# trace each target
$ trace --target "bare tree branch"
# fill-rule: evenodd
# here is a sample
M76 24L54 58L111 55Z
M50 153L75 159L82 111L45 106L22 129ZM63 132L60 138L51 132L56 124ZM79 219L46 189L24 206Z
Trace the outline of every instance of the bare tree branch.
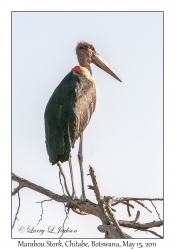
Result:
M118 221L120 225L120 226L130 228L141 230L145 230L153 227L159 227L163 225L163 221L155 221L147 223L142 223L144 224L133 222L135 221L128 221L118 220Z
M127 206L127 210L129 207L134 208L134 206L128 201L134 201L151 212L140 200L159 201L163 200L159 198L141 198L125 197L117 198L109 196L101 196L98 184L96 178L95 174L94 169L90 166L89 170L93 185L89 185L89 189L93 190L95 194L98 204L96 204L87 199L85 202L77 198L73 200L71 196L64 195L59 195L51 191L22 178L12 173L12 180L18 182L20 187L26 187L49 197L57 202L66 203L65 210L67 206L66 217L63 223L63 228L66 220L68 216L68 212L70 208L76 213L81 215L85 215L90 214L98 217L102 221L102 225L98 227L99 231L105 233L105 238L132 238L124 232L121 227L132 228L138 230L147 231L153 234L157 234L153 231L148 229L154 227L159 227L163 225L163 221L154 221L149 223L141 224L137 222L140 215L140 211L137 211L136 217L134 221L117 220L113 212L116 211L111 207L120 203L121 203ZM60 179L63 175L64 185L67 193L69 194L68 188L66 188L67 185L65 176L62 170L61 166L58 165L60 170ZM38 223L42 220L43 210L42 204L45 200L41 203L40 201L42 210L41 217Z
M154 231L150 230L146 230L144 231L149 232L160 238L164 238L163 237Z
M119 197L117 198L114 199L115 202L111 205L114 206L118 204L122 201L133 201L137 200L146 201L163 201L163 198L141 198L127 197Z
M113 201L113 198L115 197L109 197L111 196L107 197L106 198L107 208L109 212L109 216L111 219L112 223L116 229L116 230L122 239L123 238L128 238L128 234L127 236L120 227L119 223L118 222L115 217L114 213L112 212L111 205ZM130 235L129 238L131 238Z
M140 216L140 211L137 211L137 212L134 222L137 222Z
M89 165L89 170L91 177L94 189L94 193L95 193L98 204L102 211L102 215L101 219L103 223L102 228L101 226L99 230L103 228L104 231L105 229L105 235L107 234L109 239L109 237L114 238L127 238L127 237L120 227L120 226L115 217L113 213L111 207L112 202L113 204L113 198L115 197L106 197L102 199L97 182L94 169L90 166ZM110 231L112 230L116 230L114 232Z
M131 203L128 202L130 201L121 201L118 203L122 203L122 204L127 205L127 207L135 208L134 207Z
M150 230L138 229L141 231L143 231L151 233L160 238L164 238L163 237L154 231ZM138 231L137 229L136 231Z
M68 219L69 211L70 208L68 207L66 211L66 205L65 208L66 216L63 222L63 230L61 236L60 237L61 239L64 233L64 228L66 220Z
M158 212L156 207L152 201L150 201L155 209L155 210L157 214L159 219L161 220L160 215Z
M131 198L127 197L122 198L125 200L138 200L147 201L145 200L152 201L163 201L163 198L139 198L129 197Z
M145 204L138 200L134 200L135 202L139 204L146 209L151 213L152 213L152 211L148 209L145 205Z
M36 202L36 203L40 203L41 205L41 210L42 210L39 221L38 221L37 225L40 225L38 224L42 221L43 211L44 213L43 207L43 203L47 201L52 201L52 199L48 199L50 200L45 200Z
M12 196L19 192L22 187L23 189L23 186L22 185L18 185L18 187L14 189L13 193L12 191Z
M127 208L128 214L131 218L130 208L129 205L130 205L129 201L127 201Z
M98 202L99 206L101 203L101 196L99 188L97 183L96 178L94 171L94 169L90 166L89 165L89 170L91 177L93 185L93 188L91 185L91 189L93 189L96 196L96 198Z
M68 202L72 201L71 197L69 197L65 195L62 196L54 193L49 190L44 188L41 186L35 184L14 174L12 176L12 180L17 182L24 187L31 189L40 193L49 197L54 200L58 202L63 202L61 203Z
M16 220L18 220L17 216L19 212L20 206L20 196L18 191L18 199L19 203L17 211L15 217L12 227L13 230Z
M122 203L133 208L135 207L129 203L127 203L131 200L134 201L146 209L151 213L153 212L147 208L144 203L143 203L135 198L131 198L127 197L128 198L123 197L125 198L116 198L113 200L117 202L115 202L111 205L114 206L120 203ZM142 200L148 200L146 197L146 199L142 198Z

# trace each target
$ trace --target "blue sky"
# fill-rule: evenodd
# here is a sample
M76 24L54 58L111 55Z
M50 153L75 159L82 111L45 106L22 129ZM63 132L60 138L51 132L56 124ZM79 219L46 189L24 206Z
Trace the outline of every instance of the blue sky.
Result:
M64 77L77 63L75 51L76 43L82 40L92 43L97 51L108 63L121 78L123 83L119 82L92 64L92 71L95 79L97 91L97 106L92 118L84 134L84 143L83 147L85 180L87 198L95 201L94 193L86 188L92 183L88 174L89 163L94 167L102 195L112 195L118 197L148 197L157 198L163 196L163 16L162 12L31 12L14 12L12 18L12 94L13 144L12 166L14 173L35 183L60 194L63 193L59 184L59 173L56 167L50 165L45 147L44 120L43 114L48 100L56 87ZM22 203L19 218L13 231L13 237L35 237L25 232L22 236L18 231L18 225L28 226L32 225L36 226L41 214L40 206L36 202L47 198L30 190L25 189L20 191ZM83 238L104 237L96 228L101 222L92 216L81 217L70 211L69 219L66 223L66 227L77 229L78 233L67 237ZM53 201L44 204L44 213L43 220L40 224L40 228L46 228L50 225L61 226L65 217L64 206ZM78 145L78 140L72 152L73 158L73 167L77 193L81 195L81 188L79 168L77 159ZM117 219L131 220L135 218L136 209L132 218L128 218L126 208L117 206ZM147 222L158 219L156 213L150 214L142 209L140 222ZM135 233L130 230L124 230L132 236L143 237L154 237L143 233ZM68 163L64 163L63 166L71 191ZM17 197L13 197L13 217L16 211L18 203ZM162 216L162 203L158 202L157 206ZM150 202L146 204L154 211ZM161 230L157 229L158 233L162 234ZM87 227L82 229L85 222ZM45 234L44 237L52 237Z

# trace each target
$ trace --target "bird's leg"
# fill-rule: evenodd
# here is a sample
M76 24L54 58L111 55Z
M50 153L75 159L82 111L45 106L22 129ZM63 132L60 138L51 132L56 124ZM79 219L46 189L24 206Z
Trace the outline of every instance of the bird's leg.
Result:
M83 133L81 133L80 137L79 146L78 157L80 168L81 177L82 187L82 194L80 198L81 200L86 201L85 190L84 185L84 181L83 166L83 156L82 151L83 137Z
M69 161L70 172L71 176L72 188L72 199L75 200L73 199L77 198L76 191L75 193L74 179L72 167L72 163L71 158L72 157L70 152L68 163Z

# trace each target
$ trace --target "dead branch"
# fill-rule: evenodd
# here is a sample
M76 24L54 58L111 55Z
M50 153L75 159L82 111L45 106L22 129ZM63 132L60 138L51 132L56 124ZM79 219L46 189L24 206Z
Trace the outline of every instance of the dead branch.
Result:
M145 204L138 200L134 200L135 202L139 204L146 209L151 213L152 213L152 211L148 209L145 205Z
M118 222L120 225L120 226L124 227L131 228L139 230L146 230L150 228L157 227L159 227L163 225L163 221L155 221L147 223L142 223L144 224L133 222L135 221L128 221L118 220Z
M122 202L123 201L133 201L137 200L146 201L163 201L163 198L141 198L127 197L119 197L117 198L114 199L115 202L111 205L114 206Z
M66 207L65 205L65 210L66 216L63 222L63 227L62 225L63 229L62 233L60 237L61 239L64 233L64 228L66 220L68 219L69 211L70 208L68 207L66 211Z
M131 216L130 210L129 207L135 208L134 207L134 206L128 202L131 200L137 203L146 209L151 213L153 212L147 208L144 203L143 203L135 198L115 198L116 203L115 201L112 205L113 206L118 205L120 203L127 205L127 211L129 216Z
M131 218L130 208L129 205L132 205L128 202L130 201L127 201L127 208L128 214Z
M128 206L126 207L131 206L133 209L134 207L134 206L127 202L131 201L130 200L134 201L140 205L145 208L151 213L153 212L147 208L144 203L143 203L135 198L116 198L113 200L117 202L115 202L111 205L114 206L120 203L122 203L126 205ZM147 199L143 199L142 197L142 200L149 200Z
M43 211L44 213L43 207L43 203L47 201L52 201L52 199L48 199L50 200L45 200L36 202L36 203L40 203L41 205L41 210L42 210L39 221L38 221L37 225L40 225L38 224L42 221Z
M149 233L153 234L158 237L160 238L164 238L163 237L154 231L150 230L138 229L141 231L149 232ZM138 231L137 229L136 231Z
M134 222L137 222L140 216L140 211L137 211L137 212Z
M67 187L66 179L60 164L59 166L60 172L60 180L61 182L61 174L64 180L64 186L68 195L63 194L63 195L56 194L51 191L33 183L14 174L12 174L12 180L19 183L19 187L23 188L25 187L31 189L44 195L48 197L52 200L66 204L65 209L67 206L66 218L63 223L63 226L68 216L69 209L81 215L86 215L90 214L96 216L101 220L102 224L98 227L99 231L105 233L105 238L132 238L123 231L121 227L132 228L138 230L147 231L153 234L154 231L148 229L154 227L159 227L163 225L163 221L154 221L149 223L141 224L138 221L140 215L140 211L137 211L136 217L134 221L117 220L113 212L115 211L112 207L117 204L121 203L127 206L128 214L130 214L129 208L135 208L129 201L133 201L137 203L151 212L140 200L163 200L159 198L152 199L146 198L140 198L125 197L117 198L109 196L101 196L99 187L96 178L94 169L90 165L89 171L93 185L89 185L89 189L93 190L96 196L97 204L94 203L89 200L83 201L77 198L73 199L72 198ZM43 210L42 204L45 200L37 203L41 203L42 212L38 224L42 220ZM16 194L16 192L12 192L12 196Z
M106 197L102 199L97 182L94 169L90 166L89 165L89 170L93 185L94 192L96 196L96 198L98 202L99 208L100 208L102 217L100 218L103 223L103 224L100 228L103 232L105 229L105 236L107 235L108 238L128 238L122 230L113 213L111 207L112 202L113 204L113 198L115 197ZM102 229L103 227L103 230Z
M150 230L146 230L144 231L149 232L160 238L164 238L163 237L154 231Z
M31 189L40 193L49 197L54 200L58 202L62 202L62 203L66 202L70 202L71 201L71 197L64 195L62 196L54 193L49 190L44 188L41 186L35 184L14 174L12 174L12 180L18 182L21 186ZM14 193L13 195L15 195Z
M161 220L160 215L158 212L156 207L152 201L150 201L155 209L155 210L157 214L159 219Z
M121 201L116 202L117 204L114 203L111 205L113 206L118 204L121 203L125 205L127 205L127 207L135 208L134 207L131 203L128 202L130 201L123 201L119 200Z
M12 192L12 196L19 192L20 189L24 187L22 185L18 185L18 187L13 189L15 190Z
M90 186L91 188L92 189L93 189L96 196L96 198L98 202L99 206L101 203L101 196L99 188L97 183L95 174L93 168L90 166L89 170L93 185L94 186Z
M19 212L20 206L20 196L18 191L18 199L19 203L17 211L15 217L12 227L13 230L16 220L18 220L17 216Z

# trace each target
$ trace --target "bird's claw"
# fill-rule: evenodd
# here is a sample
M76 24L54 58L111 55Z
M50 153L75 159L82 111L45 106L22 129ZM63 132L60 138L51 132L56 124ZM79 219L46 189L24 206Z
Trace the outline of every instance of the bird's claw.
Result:
M73 192L71 198L72 196L72 200L78 199L78 197L75 192Z
M86 200L86 198L85 194L83 194L80 196L80 200L83 202L87 201Z

